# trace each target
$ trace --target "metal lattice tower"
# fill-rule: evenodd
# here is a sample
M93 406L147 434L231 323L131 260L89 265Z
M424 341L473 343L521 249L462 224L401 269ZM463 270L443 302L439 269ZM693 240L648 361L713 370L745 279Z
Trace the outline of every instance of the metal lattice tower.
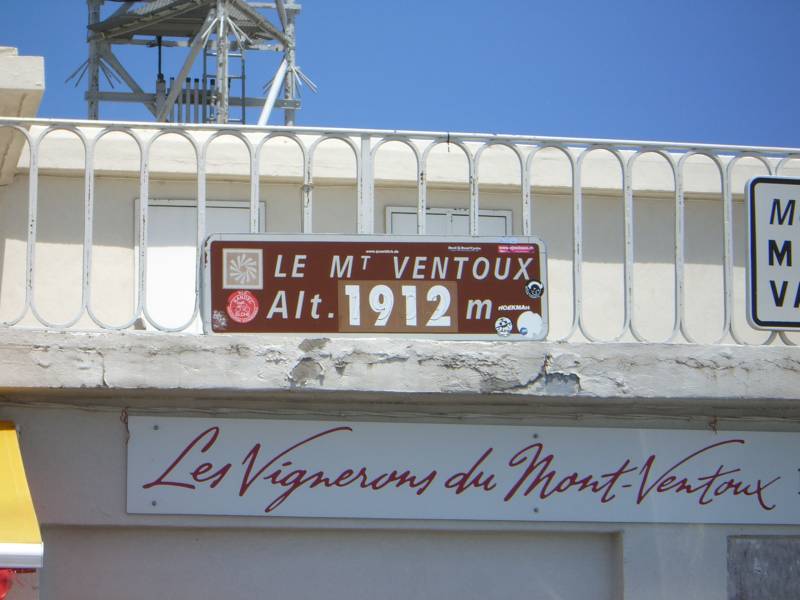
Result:
M265 125L273 108L284 109L285 125L295 125L295 111L300 108L299 87L303 82L315 91L315 86L296 65L295 20L302 7L293 0L277 0L273 2L252 2L245 0L87 0L89 57L70 77L79 81L88 73L87 105L89 119L99 119L100 101L131 102L143 104L158 121L187 122L246 123L246 107L261 107L261 114L257 124ZM113 48L119 45L145 46L158 49L158 71L153 92L146 92L114 53ZM246 52L265 51L281 53L283 58L273 78L265 87L266 98L253 98L246 95ZM167 81L162 71L162 51L167 48L189 49L180 71ZM112 88L115 82L124 82L130 91L101 90L101 73ZM202 76L191 76L193 66L202 53ZM115 11L103 15L102 8L107 1L119 4ZM239 109L239 117L232 116L232 109Z

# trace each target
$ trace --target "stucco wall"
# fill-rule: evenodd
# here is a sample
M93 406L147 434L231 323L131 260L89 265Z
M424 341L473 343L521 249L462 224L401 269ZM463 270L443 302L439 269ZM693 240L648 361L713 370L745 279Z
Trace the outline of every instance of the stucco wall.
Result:
M50 322L65 322L80 308L84 229L84 178L55 173L39 177L35 282L35 301L40 314ZM138 179L100 176L96 177L93 235L91 305L101 320L116 324L128 321L134 309L137 256L137 223ZM591 334L603 339L613 339L619 331L623 320L624 277L623 207L622 194L592 192L585 196L583 210L583 255L584 322ZM634 205L634 318L638 329L654 342L668 338L674 321L674 204L672 198L651 194L637 194ZM715 342L722 328L723 293L721 200L700 194L687 200L685 284L688 328L698 341ZM548 264L551 340L566 335L572 320L572 199L570 190L534 191L532 217L533 233L545 241L549 254ZM17 315L24 303L28 200L28 179L23 173L10 186L0 187L1 282L0 287L0 318L9 319ZM355 233L357 208L354 184L316 184L312 223L314 232ZM301 231L300 184L263 179L259 193L266 206L266 231L278 233ZM751 331L744 320L744 209L741 201L734 204L734 323L751 342L766 338L765 334ZM386 206L416 206L417 189L408 185L386 184L377 186L374 231L384 233ZM519 188L490 187L482 193L481 208L511 210L514 234L520 234L522 220ZM150 187L151 199L196 199L196 181L153 177ZM428 206L435 208L468 208L467 187L454 184L429 189ZM249 201L249 183L209 180L207 199ZM164 302L171 290L151 290L153 300ZM88 318L84 318L77 327L95 328ZM22 324L35 324L30 316Z
M81 600L106 599L137 600L143 597L188 598L281 598L295 600L310 598L388 599L457 597L476 600L499 596L510 599L545 598L611 600L614 596L616 558L613 535L524 532L463 532L286 530L138 529L53 527L45 530L45 541L53 557L53 566L42 579L42 597ZM131 572L139 573L136 584L120 586L120 581L130 581ZM114 547L113 558L108 557L109 548ZM173 558L166 562L161 552Z
M130 599L152 596L178 598L215 597L355 598L404 597L526 598L660 600L676 598L726 599L728 577L726 547L730 536L800 536L799 526L557 523L177 516L128 515L125 508L126 434L122 408L149 415L168 406L170 415L190 415L203 404L244 416L258 405L260 414L280 415L280 407L267 394L254 403L230 395L203 402L156 393L137 397L113 393L113 402L75 394L0 406L0 416L18 423L29 482L43 529L45 556L41 577L42 599ZM447 422L439 410L420 406L402 420ZM374 420L397 421L387 403L371 402ZM492 421L519 424L519 418L510 414ZM615 426L635 425L624 417ZM588 418L583 425L592 427L599 419Z

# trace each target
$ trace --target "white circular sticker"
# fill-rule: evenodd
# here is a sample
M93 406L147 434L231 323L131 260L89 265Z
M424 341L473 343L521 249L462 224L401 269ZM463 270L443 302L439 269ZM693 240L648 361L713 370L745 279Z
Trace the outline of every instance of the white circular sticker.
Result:
M517 321L517 329L522 336L528 338L537 338L541 337L544 323L541 316L531 311L525 311L518 316Z

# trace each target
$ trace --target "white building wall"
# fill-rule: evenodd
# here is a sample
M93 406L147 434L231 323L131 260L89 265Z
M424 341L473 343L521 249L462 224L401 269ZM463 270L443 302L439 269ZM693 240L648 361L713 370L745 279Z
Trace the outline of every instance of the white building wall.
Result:
M125 511L125 428L114 402L76 396L59 407L38 401L2 407L3 418L13 418L21 428L25 461L44 536L45 564L40 578L41 598L80 599L163 597L181 598L214 597L267 598L278 594L283 598L453 597L556 598L566 600L584 598L668 599L677 597L722 600L726 598L726 546L729 535L800 535L800 527L766 526L421 521L129 515ZM151 398L142 402L130 397L116 399L147 414L171 404L170 414L191 414L194 401ZM236 411L235 398L219 396L203 403ZM281 413L267 395L258 402L262 411ZM500 420L516 424L520 421L509 416Z
M614 598L614 535L504 532L363 531L299 530L239 531L189 528L163 530L104 528L80 529L59 527L46 531L45 539L58 564L42 582L42 595L70 599L103 598L138 599L149 590L158 590L158 597L185 598L195 597L282 598L289 600L309 598L389 599L458 597L477 600L501 594L505 598L595 598L602 600ZM131 570L139 573L143 583L121 588L119 582L129 580ZM172 558L167 565L153 550L154 546ZM106 560L106 548L115 547L113 560Z
M40 577L42 600L128 598L502 598L666 600L676 598L718 600L729 598L728 544L731 536L800 537L799 526L493 522L128 515L125 509L126 443L125 414L226 415L253 418L345 419L399 422L485 423L799 432L797 348L711 345L721 325L721 209L719 172L701 156L686 166L688 326L704 345L634 344L455 342L397 339L306 339L301 336L233 336L161 335L150 332L102 333L85 317L71 333L7 328L0 344L0 417L19 424L28 478L43 530L46 561ZM35 293L41 315L56 322L70 318L79 305L83 234L84 148L73 134L54 130L40 148ZM131 138L113 132L99 144L96 157L92 302L99 316L115 323L127 321L134 307L139 152ZM674 184L662 158L645 154L635 166L635 315L641 331L656 341L665 338L673 328ZM618 165L610 154L591 153L583 170L586 314L590 332L613 339L622 316L622 191ZM572 318L572 187L568 162L554 150L534 160L533 231L548 244L552 340L566 333ZM24 151L14 179L0 187L0 318L10 318L24 305L29 163ZM356 232L355 160L342 142L324 142L315 158L313 232ZM300 232L302 164L294 143L280 138L270 142L261 162L260 197L266 201L266 231ZM150 198L194 200L197 196L196 160L187 141L168 135L156 143L151 164ZM384 233L385 206L417 206L416 167L408 149L387 143L376 159L375 233ZM514 234L521 234L519 168L507 149L490 149L478 169L482 208L512 210ZM248 200L249 165L242 143L223 138L213 143L208 159L208 199L222 201ZM429 207L467 208L467 165L457 148L444 144L432 154L428 171ZM743 317L743 211L741 194L734 195L735 317L740 332L746 329ZM766 169L748 158L735 167L734 189ZM766 333L748 332L747 339L764 340ZM20 325L37 325L29 316Z

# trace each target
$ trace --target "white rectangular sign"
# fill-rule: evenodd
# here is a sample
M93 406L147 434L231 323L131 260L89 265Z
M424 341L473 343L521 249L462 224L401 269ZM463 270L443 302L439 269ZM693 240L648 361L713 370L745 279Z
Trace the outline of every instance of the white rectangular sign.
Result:
M751 180L747 186L748 272L748 307L747 314L750 324L757 329L776 330L795 330L800 328L800 258L797 254L800 250L800 179L773 177L758 177Z
M800 524L800 434L784 433L541 427L149 417L129 417L127 507L129 513L368 518L619 522Z

